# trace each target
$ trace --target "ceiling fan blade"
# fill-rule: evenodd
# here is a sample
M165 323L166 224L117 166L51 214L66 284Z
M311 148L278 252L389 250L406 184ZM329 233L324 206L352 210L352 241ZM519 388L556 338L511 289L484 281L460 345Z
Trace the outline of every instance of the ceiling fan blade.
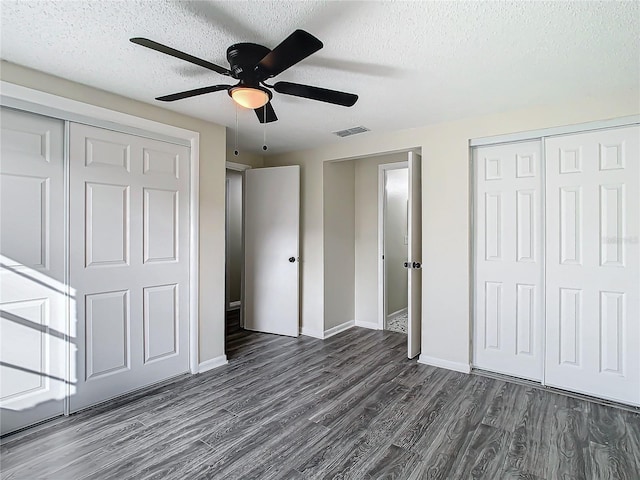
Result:
M272 105L270 101L262 107L255 109L254 110L261 124L262 123L270 123L278 120ZM265 110L266 112L266 122L265 119Z
M318 39L306 31L300 30L296 30L269 53L258 63L257 68L267 78L274 77L290 67L294 65L323 47L323 43Z
M233 85L214 85L212 86L204 87L191 90L168 95L157 97L156 100L167 102L183 99L195 96L214 92L223 90L227 90L229 88Z
M156 42L145 38L136 37L130 39L131 42L151 49L186 61L203 67L224 75L230 76L231 72L227 69L207 61Z
M274 84L274 90L279 93L301 97L324 102L350 107L354 105L358 99L358 95L306 85L282 81Z

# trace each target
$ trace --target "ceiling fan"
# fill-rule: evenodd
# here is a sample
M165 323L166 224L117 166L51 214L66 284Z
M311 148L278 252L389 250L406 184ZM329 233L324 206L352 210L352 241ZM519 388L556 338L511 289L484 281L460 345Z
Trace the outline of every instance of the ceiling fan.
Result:
M282 94L291 95L349 107L354 105L358 99L357 95L328 89L283 81L277 82L273 85L267 85L265 81L279 74L322 48L322 42L306 31L296 30L272 50L264 46L253 43L237 43L227 48L227 57L230 69L215 64L145 38L130 38L131 42L212 70L218 73L239 80L235 85L223 84L209 86L158 97L155 100L169 102L218 91L226 90L236 103L246 108L254 109L261 124L277 121L277 117L271 103L273 95L270 89Z

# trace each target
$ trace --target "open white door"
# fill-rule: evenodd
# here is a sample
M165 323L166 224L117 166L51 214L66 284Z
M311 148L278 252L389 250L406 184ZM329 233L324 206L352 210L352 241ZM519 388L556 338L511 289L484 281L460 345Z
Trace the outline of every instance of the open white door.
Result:
M408 358L414 358L420 353L421 345L421 300L422 296L421 277L422 249L421 226L421 156L413 152L408 152L409 174L408 219L408 256L409 260L408 267Z
M297 337L299 333L299 265L300 169L298 165L247 170L245 176L245 254L244 297L242 303L244 307L244 327L249 330Z

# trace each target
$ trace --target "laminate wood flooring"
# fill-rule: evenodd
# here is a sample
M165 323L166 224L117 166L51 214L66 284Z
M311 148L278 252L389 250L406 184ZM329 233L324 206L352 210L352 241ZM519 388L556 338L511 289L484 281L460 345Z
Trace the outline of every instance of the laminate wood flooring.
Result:
M183 479L493 479L640 479L640 416L634 413L517 384L425 366L406 359L406 334L353 328L324 341L306 337L292 338L228 329L228 365L199 375L183 377L92 409L52 421L3 439L0 452L1 479Z

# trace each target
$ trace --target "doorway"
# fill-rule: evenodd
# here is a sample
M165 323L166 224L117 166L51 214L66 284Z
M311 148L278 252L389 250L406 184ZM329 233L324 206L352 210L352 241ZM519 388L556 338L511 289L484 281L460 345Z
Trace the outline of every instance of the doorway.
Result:
M252 168L246 165L227 162L226 181L226 326L226 337L227 349L244 330L297 337L299 333L299 245L300 166L291 166L260 168Z
M408 168L407 161L398 163L379 165L382 185L379 197L381 203L381 223L383 272L382 277L383 292L382 296L383 302L383 329L400 333L407 335L408 325L408 280L405 265L408 260Z
M378 172L378 328L404 332L406 326L408 358L415 358L421 351L422 288L421 259L422 255L421 190L421 156L416 150L403 153L405 161L389 164L385 162L379 165ZM400 299L406 297L406 308ZM404 290L404 281L406 277L406 290ZM405 167L407 173L401 173ZM406 195L404 188L406 184ZM406 222L401 219L406 218Z
M396 319L406 325L408 358L414 358L420 353L421 337L421 189L420 154L412 150L327 162L323 165L324 279L324 332L318 332L323 339L353 326L379 330L387 329L387 314L395 314ZM384 250L383 207L385 203L385 172L403 169L405 173L394 179L392 189L404 182L407 188L400 188L407 193L398 202L402 207L398 218L400 226L388 222L389 230L399 235L396 242L401 248L389 250L387 259L383 260ZM385 278L385 264L392 264L394 268L386 270L390 278ZM406 301L394 302L398 296L404 296ZM393 292L389 292L385 285L392 285Z
M242 329L242 283L243 261L243 199L244 171L250 167L244 165L227 162L226 169L225 208L225 255L226 259L225 268L225 337L227 341Z

